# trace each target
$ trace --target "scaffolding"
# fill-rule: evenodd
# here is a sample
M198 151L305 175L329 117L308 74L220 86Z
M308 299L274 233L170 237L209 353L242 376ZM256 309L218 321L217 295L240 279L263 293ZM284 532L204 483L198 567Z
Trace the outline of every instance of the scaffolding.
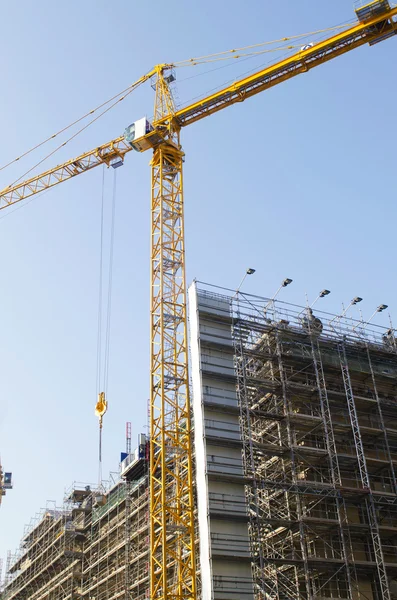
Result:
M81 599L112 600L118 598L140 600L146 599L149 585L148 560L149 541L148 536L148 490L147 473L137 481L120 481L105 495L94 496L88 540L85 546L82 576Z
M144 447L143 456L137 451L128 455L123 465L124 473L111 486L102 484L98 487L84 484L74 484L66 494L63 508L57 508L51 504L34 519L26 531L16 555L8 555L6 579L4 589L4 600L93 600L110 600L123 599L146 600L149 588L148 555L149 547L147 458Z
M56 507L54 503L48 503L47 507L36 516L26 530L18 551L14 556L8 555L4 595L4 600L18 600L25 598L32 600L73 600L77 595L81 574L81 563L85 538L84 524L74 513L90 494L90 490L80 490L80 498L67 498L64 505L60 508Z
M268 600L345 598L349 600L363 599L390 600L397 597L397 490L395 469L397 465L397 354L393 332L371 327L364 328L346 318L342 319L278 302L239 294L230 300L244 468L247 479L246 492L255 598Z
M121 464L121 474L110 483L98 486L75 484L66 492L64 506L58 509L51 502L32 522L26 531L17 554L8 556L4 595L4 600L147 600L149 593L149 517L148 446L146 437L141 433L139 447L125 456ZM176 576L174 563L170 557L168 576L172 578ZM177 530L170 535L179 535Z
M195 422L194 479L197 483L196 541L202 546L197 554L200 594L213 600L332 600L397 600L397 347L394 332L348 319L254 296L194 289L189 292L192 307L190 312ZM30 525L15 556L8 555L3 595L5 600L147 600L149 588L148 442L142 434L138 448L123 458L120 475L105 489L76 484L67 492L62 509L50 504ZM175 576L175 568L170 556L167 573L170 580ZM178 527L168 529L168 536L179 536ZM173 450L168 449L171 464Z

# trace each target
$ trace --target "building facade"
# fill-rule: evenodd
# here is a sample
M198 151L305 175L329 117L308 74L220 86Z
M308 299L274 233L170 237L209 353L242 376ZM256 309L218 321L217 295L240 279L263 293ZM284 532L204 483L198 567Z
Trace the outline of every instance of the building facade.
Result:
M230 293L214 288L201 289L194 283L189 293L199 517L203 600L258 599L360 599L396 599L397 557L397 350L394 332L307 309L248 295Z
M397 594L397 349L394 332L304 308L194 283L189 290L189 317L193 406L199 588L201 600L396 600ZM147 442L141 437L138 449L122 461L120 478L108 489L74 485L61 509L47 509L35 521L22 540L18 554L9 558L3 600L143 600L149 597L148 463Z

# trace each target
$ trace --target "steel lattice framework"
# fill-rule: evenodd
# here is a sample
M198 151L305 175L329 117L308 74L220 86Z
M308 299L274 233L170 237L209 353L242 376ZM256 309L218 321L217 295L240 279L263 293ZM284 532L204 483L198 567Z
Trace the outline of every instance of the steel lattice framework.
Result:
M361 594L364 569L376 588L376 598L391 599L390 584L394 565L390 562L391 548L385 529L386 520L395 512L395 456L390 446L393 441L393 432L385 422L383 411L389 409L386 398L389 384L381 374L389 363L388 350L365 339L353 338L346 341L345 331L335 332L325 320L317 331L315 325L322 322L311 315L310 309L292 312L289 305L262 309L260 302L266 300L242 295L243 301L232 299L232 331L243 450L253 575L257 600L265 596L273 600L292 598L310 599L328 593L330 589L339 589L341 597L352 600ZM372 435L364 420L372 410L382 468L379 476L379 465L373 465ZM365 525L368 567L360 562L359 553L363 538L356 527L355 514L358 510ZM319 558L329 551L338 565L335 569ZM360 386L369 374L373 388ZM372 364L371 353L376 353L376 371ZM378 475L383 483L384 497L378 485ZM383 390L378 393L377 377ZM362 405L356 406L356 393Z
M360 428L350 374L348 360L346 352L345 344L342 342L338 344L338 349L343 380L351 422L358 464L362 485L364 490L370 491L371 486ZM367 511L370 530L377 569L382 599L391 600L388 577L386 569L378 523L376 508L373 496L371 493L365 502Z
M163 598L169 600L196 597L195 552L194 541L192 462L191 417L189 394L185 267L183 187L182 169L184 156L179 142L179 129L170 122L166 136L167 140L155 149L152 161L152 244L151 273L151 391L150 414L150 503L151 571L150 575L151 598ZM156 119L173 110L173 99L161 71L157 74L155 113Z
M151 241L151 424L150 488L151 496L151 546L150 567L152 600L196 600L196 588L193 515L192 457L186 323L186 293L182 172L183 154L179 137L181 128L255 95L365 44L373 44L395 34L397 8L391 8L386 0L377 0L369 4L370 9L356 13L360 19L355 25L289 57L238 81L218 92L176 111L168 85L172 80L172 64L159 65L135 83L136 87L154 76L156 95L153 129L142 137L142 151L151 148L153 152L152 166ZM101 165L110 165L115 161L121 161L132 148L123 135L105 144L27 180L7 187L0 194L0 210ZM305 485L294 476L285 486L295 491L298 510L301 487Z

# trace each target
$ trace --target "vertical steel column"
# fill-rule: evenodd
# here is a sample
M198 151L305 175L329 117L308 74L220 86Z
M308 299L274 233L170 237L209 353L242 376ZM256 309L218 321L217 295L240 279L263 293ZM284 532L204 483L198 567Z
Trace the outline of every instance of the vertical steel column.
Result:
M196 600L196 586L193 507L191 420L189 391L185 269L183 193L182 180L183 151L172 141L156 147L152 161L152 249L151 272L151 391L150 414L150 581L151 600Z
M343 379L355 445L361 480L364 489L370 494L366 499L366 505L374 552L382 600L391 600L387 573L384 561L382 546L379 530L374 499L370 487L370 483L360 429L348 364L344 341L338 344L338 349Z
M276 353L272 353L270 346L263 350L263 358L255 346L255 357L251 356L250 349L256 338L262 336L269 328L260 317L242 316L240 310L240 304L238 299L237 304L237 316L233 318L232 330L235 353L235 368L237 380L237 394L239 402L241 427L243 446L243 457L244 473L253 481L245 488L248 511L254 582L257 588L255 597L259 600L266 598L273 600L307 599L307 595L300 594L298 574L296 565L278 566L271 563L271 559L278 556L283 559L282 548L266 548L266 520L276 513L275 496L283 496L286 502L288 515L279 506L278 517L286 519L290 518L287 493L282 486L269 487L269 482L262 481L269 475L257 475L261 459L256 450L260 451L257 427L262 431L262 427L268 420L262 421L259 414L253 410L252 403L257 391L255 368L250 370L251 363L277 359ZM293 550L293 541L292 537L287 541ZM269 501L269 491L273 490L272 497ZM271 553L268 561L267 550ZM282 443L280 436L280 448Z
M131 550L131 504L132 506L131 497L131 487L129 483L125 482L126 491L125 502L125 565L124 578L125 596L125 600L131 600L130 585L130 572Z
M375 375L370 354L369 344L366 342L366 347L368 360L373 386L373 388L377 405L379 420L381 425L386 451L387 456L389 463L390 470L393 483L394 493L397 493L397 482L395 470L394 465L391 454L390 447L383 415L380 399L378 394Z
M250 406L246 376L246 360L243 342L243 330L245 338L249 337L249 326L247 322L242 323L239 300L237 296L237 313L235 318L232 311L232 335L234 346L234 362L237 384L236 389L240 414L240 425L243 448L242 453L243 465L245 476L251 479L253 483L245 485L245 494L248 512L251 553L251 565L254 582L259 588L262 594L274 600L278 598L277 580L266 578L264 559L261 538L261 520L259 512L258 484L256 471L251 424Z
M310 317L307 321L314 368L319 396L321 413L323 419L326 442L331 469L331 476L333 485L336 490L342 487L342 482L340 472L330 407L319 343L318 339L310 328ZM354 595L352 587L352 571L354 576L354 583L357 590L358 588L357 577L355 571L353 561L350 562L352 552L350 537L347 530L348 544L345 536L344 527L347 523L347 514L345 502L339 492L335 498L336 503L340 537L348 587L348 596L350 600L354 600Z
M294 486L297 486L298 481L297 478L295 453L293 448L294 444L289 417L289 402L287 390L287 381L283 361L282 344L277 326L273 329L276 346L276 353L277 357L283 396L284 410L286 421L288 443L290 451L292 477ZM308 563L308 558L306 544L306 539L303 521L302 504L300 492L296 490L295 497L299 527L300 542L305 580L306 592L308 600L312 599L311 583L312 585Z

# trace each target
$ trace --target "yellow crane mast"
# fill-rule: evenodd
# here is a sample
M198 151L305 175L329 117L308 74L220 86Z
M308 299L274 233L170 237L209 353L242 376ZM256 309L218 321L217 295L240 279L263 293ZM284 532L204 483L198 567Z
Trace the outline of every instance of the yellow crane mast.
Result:
M102 164L115 167L122 163L126 154L133 149L141 152L152 149L151 242L151 367L150 434L150 600L197 600L192 465L192 449L188 371L184 231L184 213L182 167L184 155L180 141L180 131L184 127L296 76L365 44L372 45L396 34L397 8L392 8L387 0L375 0L355 11L358 19L355 25L297 53L236 82L213 94L179 110L175 109L169 85L173 79L172 64L158 65L137 84L155 76L155 107L153 123L143 118L128 127L124 135L30 179L4 189L0 194L0 210ZM384 565L378 564L378 573L380 581L385 580ZM386 588L384 598L391 597Z

